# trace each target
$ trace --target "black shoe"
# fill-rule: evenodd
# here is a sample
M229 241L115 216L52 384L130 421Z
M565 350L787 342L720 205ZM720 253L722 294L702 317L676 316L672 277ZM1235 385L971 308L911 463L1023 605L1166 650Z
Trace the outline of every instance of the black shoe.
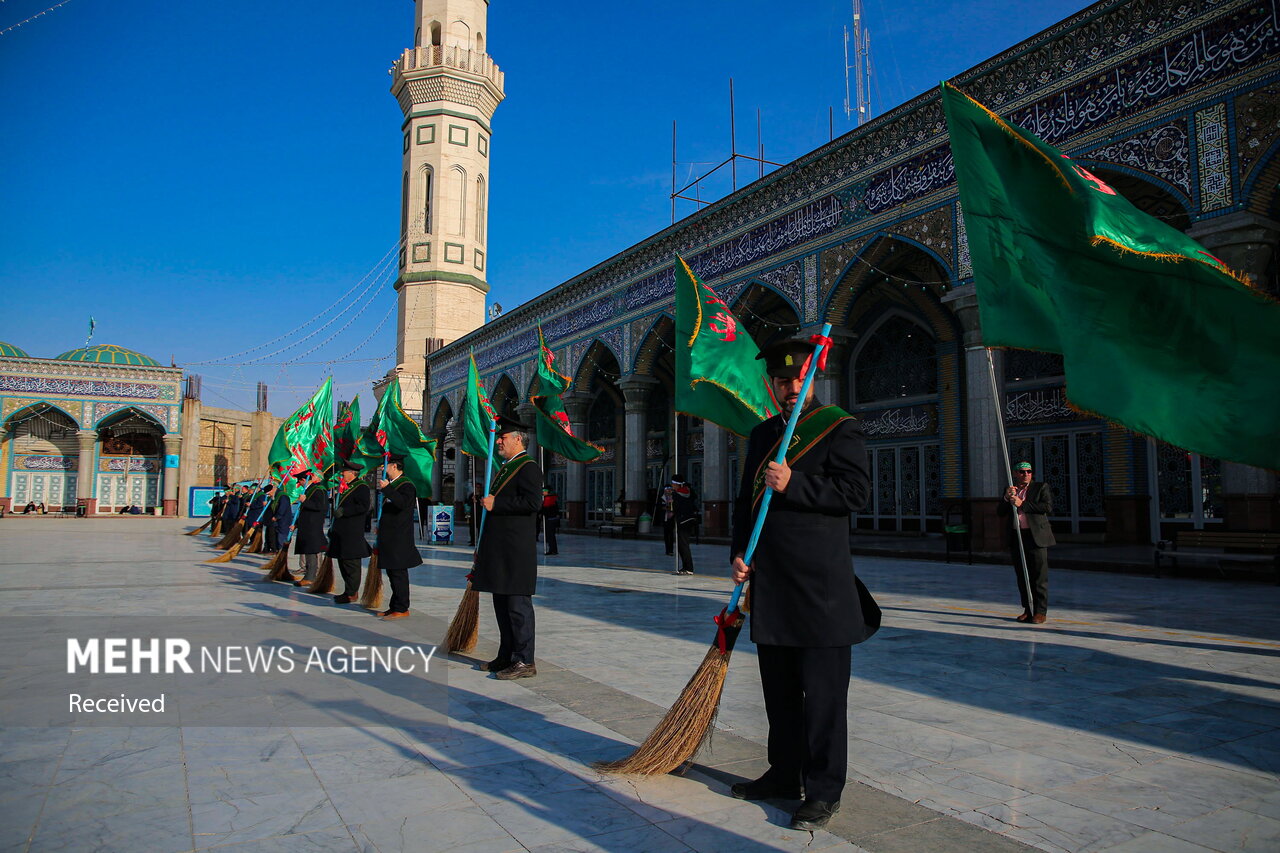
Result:
M797 830L815 831L826 826L830 820L840 809L840 801L830 802L815 800L806 800L794 814L789 828Z
M550 552L545 552L544 556L553 556L558 555L558 551L548 551Z
M537 676L536 666L528 663L517 661L504 669L495 673L495 678L502 680L510 680Z
M803 788L797 784L789 784L777 782L766 775L752 781L740 783L736 783L731 786L731 795L736 798L748 800L779 799L785 799L798 800L803 799Z
M343 605L351 603L354 600L352 596L345 594L340 595L335 595L333 598L335 604Z
M493 672L499 672L507 668L511 665L511 661L507 659L496 658L480 666L482 671Z

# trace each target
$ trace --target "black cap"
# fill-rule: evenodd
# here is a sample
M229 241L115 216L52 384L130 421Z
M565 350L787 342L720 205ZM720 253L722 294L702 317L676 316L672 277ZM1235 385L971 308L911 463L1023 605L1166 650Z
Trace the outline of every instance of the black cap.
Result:
M386 457L386 461L389 463L395 463L403 468L403 464L405 460L405 456L392 454Z
M307 477L311 476L311 472L308 468L295 473L294 476L296 478L300 478Z
M773 344L761 351L755 358L766 360L766 372L771 378L797 378L801 376L805 362L813 353L815 346L812 342L802 339L788 339Z
M269 484L265 485L263 491L265 492L269 492L273 490L275 485L268 483Z
M504 415L498 415L497 420L497 426L496 435L502 435L513 432L528 432L530 427Z
M349 459L343 462L343 470L350 470L359 473L363 472L364 469L362 465Z

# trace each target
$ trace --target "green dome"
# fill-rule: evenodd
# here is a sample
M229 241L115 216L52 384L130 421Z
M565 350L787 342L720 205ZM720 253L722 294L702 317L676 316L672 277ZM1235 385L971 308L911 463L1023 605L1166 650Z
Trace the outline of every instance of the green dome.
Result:
M0 342L0 357L11 357L30 358L29 354L20 348L4 342Z
M58 356L57 360L92 362L110 364L145 366L159 366L158 362L147 356L118 346L106 344L80 348L70 351Z

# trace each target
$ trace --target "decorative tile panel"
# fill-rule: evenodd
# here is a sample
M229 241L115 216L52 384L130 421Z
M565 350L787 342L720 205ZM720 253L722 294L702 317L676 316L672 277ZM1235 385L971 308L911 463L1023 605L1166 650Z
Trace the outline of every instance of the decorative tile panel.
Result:
M1186 121L1179 119L1103 147L1090 150L1083 156L1090 160L1119 165L1160 178L1181 189L1189 198L1192 192L1190 175L1189 142Z
M1229 206L1232 200L1231 168L1225 104L1221 103L1195 113L1195 121L1199 175L1200 201L1201 210L1206 212Z

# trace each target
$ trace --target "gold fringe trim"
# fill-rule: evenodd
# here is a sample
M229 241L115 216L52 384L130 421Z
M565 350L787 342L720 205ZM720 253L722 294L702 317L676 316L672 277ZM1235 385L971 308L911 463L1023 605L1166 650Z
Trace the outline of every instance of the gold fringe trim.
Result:
M1106 245L1122 253L1128 253L1163 261L1175 263L1188 261L1201 264L1232 279L1246 288L1252 293L1272 303L1277 303L1276 298L1261 290L1244 274L1221 263L1211 263L1210 261L1178 253L1160 252L1147 252L1131 248L1102 235L1091 236L1090 244L1095 247Z
M952 89L988 115L992 121L1014 139L1026 147L1047 163L1065 187L1070 193L1075 194L1077 190L1055 162L1041 150L1023 136L1011 125L987 107L950 82L943 84Z

